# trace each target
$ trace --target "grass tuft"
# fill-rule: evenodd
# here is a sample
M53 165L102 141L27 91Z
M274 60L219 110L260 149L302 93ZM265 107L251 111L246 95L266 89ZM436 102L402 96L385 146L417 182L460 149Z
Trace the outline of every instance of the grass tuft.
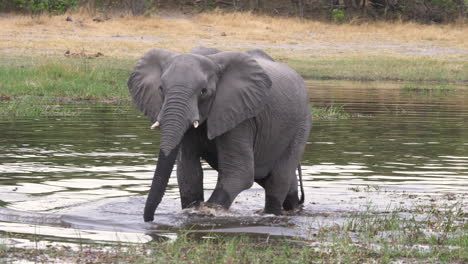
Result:
M404 85L403 85L401 89L408 92L443 92L454 91L458 89L457 87L451 84L432 84L434 85L427 84L421 83L423 84L413 83L409 83Z
M57 116L72 116L77 114L77 111L73 109L72 105L68 104L62 104L53 97L41 96L32 96L27 95L15 97L8 101L0 102L0 117L8 118L37 117L44 116L48 117Z
M311 106L312 115L314 119L346 119L351 118L351 114L345 112L345 111L342 105L336 105L332 104L324 107L313 107Z

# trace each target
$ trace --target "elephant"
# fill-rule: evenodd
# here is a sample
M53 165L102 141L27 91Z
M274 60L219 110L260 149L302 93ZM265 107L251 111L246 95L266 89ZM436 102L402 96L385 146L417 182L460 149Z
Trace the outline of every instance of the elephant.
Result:
M135 106L147 116L153 124L151 128L159 128L161 136L158 161L146 202L143 217L145 222L153 221L155 211L162 199L175 163L177 162L177 178L180 191L181 204L183 209L203 204L208 207L229 209L234 200L240 192L249 188L256 182L265 189L264 213L279 215L285 210L292 210L301 206L304 201L304 193L301 178L301 199L298 194L298 182L295 172L300 163L312 125L311 113L307 88L302 77L287 65L277 62L262 50L251 50L243 52L221 50L201 47L196 47L189 53L176 53L162 49L153 49L144 54L135 67L128 81L128 87ZM203 174L200 160L205 160L218 174L217 183L209 199L204 203Z

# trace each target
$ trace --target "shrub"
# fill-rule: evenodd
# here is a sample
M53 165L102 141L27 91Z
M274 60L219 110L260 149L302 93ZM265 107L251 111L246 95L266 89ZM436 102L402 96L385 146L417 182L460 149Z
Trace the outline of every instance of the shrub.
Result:
M468 1L466 0L370 0L371 7L377 12L378 16L384 16L387 18L399 18L426 23L432 23L430 22L441 23L452 22L458 18L465 16L465 11Z
M345 22L346 18L345 13L343 10L339 9L333 9L332 12L332 21L335 23L340 24L344 22Z
M46 12L54 14L61 14L65 12L69 9L78 6L79 2L78 0L15 0L11 1L7 0L0 0L0 9L24 11L34 13L41 13Z

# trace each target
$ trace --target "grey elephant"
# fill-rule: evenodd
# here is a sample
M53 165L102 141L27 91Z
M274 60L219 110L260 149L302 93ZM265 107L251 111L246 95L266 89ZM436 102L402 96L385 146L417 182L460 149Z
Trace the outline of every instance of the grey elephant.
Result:
M154 213L164 194L174 164L177 159L177 176L180 193L182 208L194 206L204 201L202 159L218 172L218 180L215 189L206 203L207 206L229 208L236 197L240 192L249 188L256 182L265 189L265 203L264 212L278 215L282 213L282 209L291 210L298 207L304 200L303 189L300 200L298 196L298 182L295 172L305 148L312 124L307 89L303 79L293 70L284 64L276 62L262 50L253 50L245 52L230 52L200 47L187 54L179 54L161 49L154 49L146 53L138 62L128 81L128 86L135 104L153 123L152 128L160 127L161 131L160 151L155 173L144 211L144 221L153 221Z

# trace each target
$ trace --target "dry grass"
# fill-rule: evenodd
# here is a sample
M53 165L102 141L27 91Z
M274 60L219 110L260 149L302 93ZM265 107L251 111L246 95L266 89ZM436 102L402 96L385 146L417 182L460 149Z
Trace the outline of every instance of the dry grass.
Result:
M442 41L449 42L453 45L465 48L468 48L468 41L466 37L468 34L468 27L461 25L423 25L412 23L398 23L380 22L359 24L350 24L338 25L295 18L288 18L261 16L250 13L235 13L225 14L218 12L199 15L195 20L201 24L208 25L220 31L230 32L239 39L252 40L283 41L288 42L288 41L299 42L303 41L310 42L318 41L338 43L360 42L391 41L403 42L412 41Z
M259 47L267 50L277 56L281 55L299 58L305 55L323 56L366 55L384 52L385 53L404 54L407 49L422 49L455 50L466 49L461 54L466 57L468 27L461 25L422 25L411 23L375 23L336 25L294 18L281 18L256 15L249 13L236 13L224 14L216 11L195 16L178 16L126 17L116 16L102 22L93 21L94 17L81 13L72 14L73 22L65 22L65 16L31 18L25 16L11 15L0 17L0 53L19 54L41 54L59 55L68 50L75 52L83 51L91 53L100 52L112 56L139 56L143 51L156 47L167 48L178 52L188 51L193 47L199 45L214 46L227 49L244 49ZM434 55L443 55L452 54L442 52Z

